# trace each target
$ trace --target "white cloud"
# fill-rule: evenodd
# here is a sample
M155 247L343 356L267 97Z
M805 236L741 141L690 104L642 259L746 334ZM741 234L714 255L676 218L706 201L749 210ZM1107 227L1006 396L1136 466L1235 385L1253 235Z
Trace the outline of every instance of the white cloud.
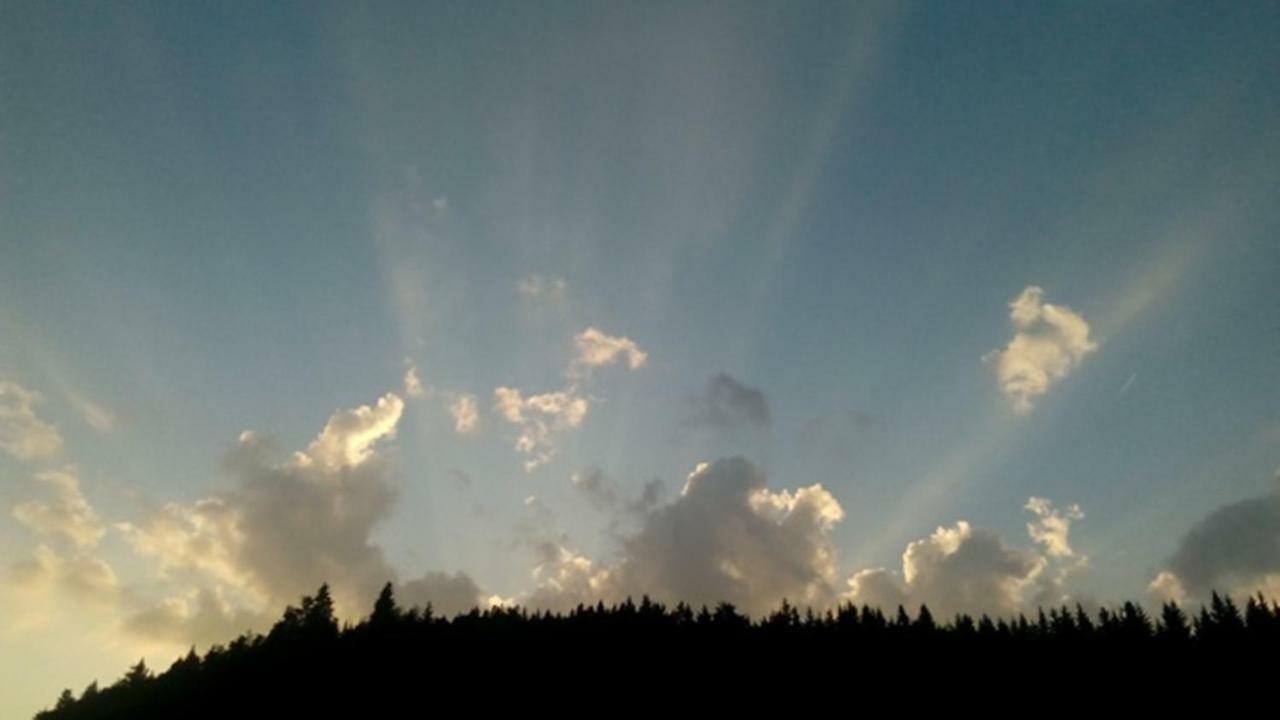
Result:
M575 337L574 342L577 353L573 365L590 368L605 366L613 363L625 356L628 367L633 370L642 367L646 364L648 356L635 342L625 337L608 335L593 327L589 327Z
M973 528L963 520L950 527L938 527L931 536L909 543L902 557L902 582L885 570L864 571L854 576L843 599L859 604L881 605L892 601L913 607L923 604L929 606L936 616L948 617L957 613L1010 615L1022 610L1024 593L1045 567L1045 560L1035 553L1009 547L994 531Z
M1187 592L1178 576L1169 571L1160 571L1148 586L1147 591L1157 602L1171 601L1182 605L1187 600Z
M589 382L589 369L612 364L624 356L630 368L635 369L644 365L648 356L632 341L626 338L609 336L590 326L574 338L577 353L567 369L567 383L565 389L529 395L516 388L503 386L494 389L494 406L499 416L509 423L519 426L520 431L513 448L527 457L524 466L527 473L549 461L556 454L556 437L562 433L580 427L591 405L583 387Z
M1097 349L1097 344L1089 338L1090 327L1083 317L1066 307L1043 302L1043 289L1029 285L1010 305L1010 316L1016 331L1014 337L1004 349L987 354L983 359L993 365L1002 392L1011 399L1017 412L1026 413L1032 409L1034 399L1045 394L1052 385L1064 378L1090 353Z
M1073 522L1084 519L1084 515L1079 505L1072 504L1060 509L1055 507L1050 500L1040 497L1031 497L1024 507L1036 515L1037 519L1027 524L1028 533L1034 541L1044 546L1048 555L1055 558L1076 558L1076 551L1070 546L1069 537L1070 529Z
M330 419L320 434L305 450L295 453L294 460L299 467L310 467L317 464L324 469L330 471L356 467L369 457L372 446L383 437L394 437L397 425L404 408L403 400L394 393L387 393L377 401L375 406L363 406L350 410L336 412Z
M461 435L467 435L475 433L479 428L479 418L477 398L473 395L468 393L460 393L455 396L449 407L449 411L454 421L455 432Z
M519 426L520 432L515 443L515 449L528 457L524 468L529 471L550 460L556 452L556 435L581 426L590 407L588 399L572 390L543 393L526 397L517 388L499 387L494 392L495 408L501 417L509 423Z
M21 461L33 461L54 456L62 449L63 441L57 427L39 418L34 409L44 400L38 392L28 390L11 381L0 381L0 449Z
M1024 507L1037 517L1026 526L1031 540L1045 548L1045 554L1010 546L993 530L975 528L962 519L953 526L940 526L930 536L909 543L903 555L901 576L881 568L862 570L850 578L844 600L890 609L900 604L906 606L928 605L935 614L946 618L957 613L1010 615L1038 605L1057 605L1070 600L1065 588L1068 577L1086 566L1089 559L1070 546L1070 526L1085 516L1077 504L1059 508L1046 498L1031 497Z
M60 535L71 541L77 548L93 548L104 536L105 530L97 514L80 491L79 484L74 468L69 467L58 471L47 471L36 476L38 480L53 487L56 496L53 501L31 500L20 503L13 508L13 516L26 526L44 535Z

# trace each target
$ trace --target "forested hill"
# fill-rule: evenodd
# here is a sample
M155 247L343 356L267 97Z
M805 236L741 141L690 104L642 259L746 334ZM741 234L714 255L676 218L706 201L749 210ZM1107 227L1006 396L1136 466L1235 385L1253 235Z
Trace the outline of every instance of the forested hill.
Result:
M1191 613L1167 602L1154 619L1134 602L1089 614L1081 608L1057 608L1014 619L960 616L943 621L921 606L912 617L903 607L888 615L875 608L846 605L827 613L802 612L788 604L755 621L723 603L713 608L628 601L614 606L581 606L563 615L499 607L443 619L428 609L399 609L388 583L367 620L340 628L327 585L289 609L266 635L246 634L199 657L194 650L157 675L141 661L111 686L89 685L78 698L68 689L37 720L88 718L299 717L370 717L377 709L402 708L392 716L416 717L439 714L442 696L477 709L516 704L521 697L566 702L639 700L660 681L675 680L682 689L716 694L733 687L737 703L778 683L849 684L900 692L922 674L955 683L996 681L1006 685L1029 675L1046 678L1126 677L1131 681L1230 671L1250 658L1280 650L1280 605L1251 597L1242 609L1231 598L1215 594L1210 604Z

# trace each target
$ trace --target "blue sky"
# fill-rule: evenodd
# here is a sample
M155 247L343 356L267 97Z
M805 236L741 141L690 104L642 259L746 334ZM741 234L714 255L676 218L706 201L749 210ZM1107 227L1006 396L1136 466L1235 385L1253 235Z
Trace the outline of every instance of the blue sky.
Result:
M375 434L377 479L395 498L356 542L376 547L402 581L434 571L462 572L487 596L518 602L541 596L565 556L638 578L636 549L697 493L680 494L697 463L742 454L776 491L822 485L843 519L810 528L837 559L813 571L839 593L859 570L884 567L911 600L903 548L961 520L1042 561L1062 597L1097 602L1146 597L1158 572L1188 573L1173 560L1190 530L1221 506L1275 494L1280 455L1280 75L1280 13L1274 3L1084 3L716 3L256 4L8 5L0 14L0 373L8 453L0 453L0 504L46 503L40 517L17 509L0 520L0 561L18 567L38 549L108 564L115 576L93 619L13 621L1 668L48 644L23 712L95 677L109 682L138 648L162 658L186 638L135 638L117 628L156 602L228 589L221 613L266 611L281 599L255 571L139 550L159 510L238 492L236 512L254 514L238 456L246 428L274 439L281 471L335 419L395 396L404 408ZM505 416L497 387L588 403L580 422L552 412L532 454L514 448L526 425ZM1065 365L1021 405L999 374L1022 331L1040 338L1031 362ZM1261 566L1202 571L1240 588L1280 588L1280 526L1260 528ZM1049 498L1070 527L1069 556L1027 535L1029 497ZM1031 287L1066 325L1015 326L1011 305ZM590 327L645 354L587 361L576 339ZM102 531L76 537L64 519L79 495ZM41 593L14 575L4 585L14 619ZM71 466L77 482L56 504L37 475ZM655 478L664 490L644 510L620 510ZM74 650L92 658L55 676L52 657ZM610 502L572 482L598 468ZM450 409L462 401L476 416L463 433ZM101 641L96 656L75 639L91 624ZM403 383L410 367L428 390L416 398Z

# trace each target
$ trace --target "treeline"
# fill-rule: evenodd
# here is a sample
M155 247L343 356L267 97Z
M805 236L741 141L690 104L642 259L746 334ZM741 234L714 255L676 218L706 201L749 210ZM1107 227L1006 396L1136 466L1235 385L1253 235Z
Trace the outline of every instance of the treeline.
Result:
M1280 606L1259 596L1249 598L1242 609L1228 596L1216 594L1194 614L1167 602L1154 618L1133 602L1089 614L1081 606L1053 608L1013 619L960 615L941 621L924 605L912 616L903 606L888 615L877 608L846 605L826 612L802 611L787 602L769 615L752 620L727 603L696 609L683 603L670 607L645 599L613 605L581 605L567 613L533 612L519 607L493 607L447 618L435 615L430 607L401 609L388 583L369 617L356 624L339 625L327 585L288 609L267 634L246 633L226 645L214 645L202 657L193 650L157 675L141 660L105 689L92 682L78 697L65 689L53 709L37 713L36 720L91 718L292 717L304 712L336 717L340 707L358 708L357 716L369 716L374 703L397 708L410 701L421 707L423 689L472 693L501 703L509 693L536 691L569 680L592 693L622 692L627 684L645 684L657 673L695 669L704 682L738 677L745 667L756 673L790 673L802 666L810 679L857 669L863 681L893 677L904 667L946 667L950 678L1063 669L1154 674L1172 668L1220 669L1259 651L1280 649Z

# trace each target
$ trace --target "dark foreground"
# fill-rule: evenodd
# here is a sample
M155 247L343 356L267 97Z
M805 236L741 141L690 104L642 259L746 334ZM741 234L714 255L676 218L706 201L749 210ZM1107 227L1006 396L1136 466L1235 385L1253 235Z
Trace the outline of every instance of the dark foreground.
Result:
M194 651L157 675L140 662L110 687L88 686L79 697L65 690L53 709L36 714L38 720L82 718L405 717L491 715L495 713L629 715L641 712L684 713L688 702L703 708L814 709L813 704L856 711L863 702L962 707L1034 697L1065 710L1085 693L1143 692L1145 707L1170 706L1191 695L1231 694L1251 671L1272 668L1280 643L1280 606L1252 597L1242 609L1222 595L1191 615L1168 603L1154 620L1133 602L1094 614L1064 607L1010 620L959 616L942 623L923 606L913 617L902 608L888 616L874 608L846 606L826 614L801 613L788 605L754 622L726 604L695 610L683 604L670 608L650 602L587 606L554 616L501 607L445 619L426 611L398 609L388 585L368 619L340 629L326 586L287 610L267 635L246 634L199 657Z

